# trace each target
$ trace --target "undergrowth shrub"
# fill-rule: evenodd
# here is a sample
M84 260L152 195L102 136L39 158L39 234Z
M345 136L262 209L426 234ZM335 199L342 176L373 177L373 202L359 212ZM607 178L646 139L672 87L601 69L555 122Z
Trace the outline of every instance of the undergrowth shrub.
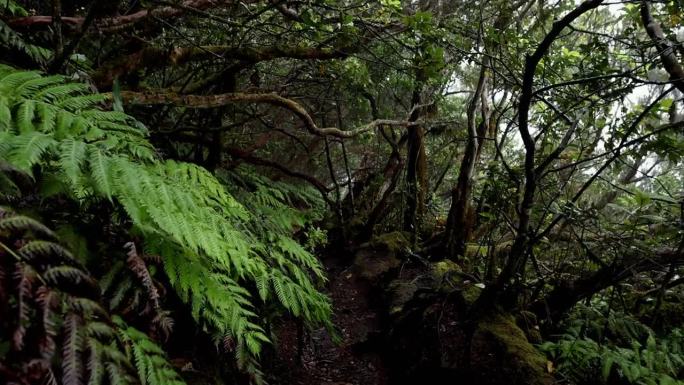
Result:
M684 385L684 331L675 328L665 335L657 336L650 328L624 313L598 306L578 306L578 307L570 320L566 333L556 340L543 343L540 347L554 363L560 375L567 378L573 384L603 384Z

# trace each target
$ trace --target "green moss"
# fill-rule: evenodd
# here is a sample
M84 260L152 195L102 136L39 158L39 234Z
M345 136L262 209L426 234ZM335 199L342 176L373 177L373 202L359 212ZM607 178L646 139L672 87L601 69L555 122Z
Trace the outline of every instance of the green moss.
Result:
M379 255L370 250L365 249L358 252L354 262L357 267L360 276L364 278L373 280L382 276L394 269L398 268L401 264L401 261L392 254L383 254Z
M479 297L483 289L479 287L472 284L469 284L462 289L461 294L463 298L465 303L469 306L473 304Z
M398 231L382 234L375 237L368 243L372 248L384 250L396 254L400 253L404 250L409 249L411 244L409 240L410 238L409 233Z
M401 261L398 257L402 252L408 248L410 244L405 233L397 231L376 236L369 242L362 245L356 254L355 263L361 276L367 279L375 279L382 276L401 265Z
M522 330L517 326L513 317L498 315L489 321L486 321L479 326L481 330L489 332L503 343L507 350L507 353L514 354L524 359L525 361L543 365L546 362L542 355L528 342Z
M431 264L431 272L436 282L442 282L446 279L448 279L456 273L463 271L460 266L454 262L450 260L443 260Z
M480 322L474 338L479 340L479 344L473 344L478 347L480 356L495 356L498 361L505 363L506 367L501 369L509 378L511 384L548 384L553 382L552 378L546 370L547 359L530 344L522 330L517 326L513 317L498 314Z
M470 260L478 256L484 256L488 254L489 246L486 246L475 243L468 243L466 246L465 257Z

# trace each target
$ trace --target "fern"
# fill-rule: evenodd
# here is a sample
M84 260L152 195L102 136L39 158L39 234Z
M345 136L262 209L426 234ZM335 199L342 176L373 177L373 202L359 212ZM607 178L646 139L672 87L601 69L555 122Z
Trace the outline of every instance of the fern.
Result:
M64 325L64 338L62 360L63 383L69 385L82 383L82 370L81 366L82 358L80 357L83 340L81 335L82 331L80 326L81 321L76 314L69 314L66 319Z
M97 302L97 296L91 285L94 280L87 272L77 267L78 263L67 250L49 240L41 239L40 233L51 237L55 234L30 218L15 215L0 208L0 278L5 277L8 268L14 268L13 275L17 281L16 292L0 296L2 309L9 309L16 317L3 318L0 341L10 337L5 333L11 333L12 341L11 352L3 358L2 367L14 369L21 378L35 378L38 373L47 383L76 384L104 384L106 379L111 382L125 384L145 383L150 385L165 384L185 384L167 361L161 349L145 334L127 326L118 318L112 319L107 311ZM120 353L132 347L137 351L135 361L132 356ZM55 349L57 337L60 337L60 350ZM34 338L23 339L29 330ZM133 360L137 369L137 378L133 374ZM93 297L85 297L78 293L92 293ZM141 371L140 362L144 362L145 369Z
M109 311L114 313L123 314L134 312L140 317L144 317L150 325L149 332L165 339L170 336L174 321L169 317L168 312L162 309L161 302L162 296L157 288L162 285L153 277L155 268L148 263L159 263L144 255L139 255L133 242L129 242L125 246L127 250L127 258L125 262L120 260L107 269L107 273L98 281L105 298L108 298Z
M93 281L88 274L79 268L69 252L50 240L42 239L41 234L52 238L54 234L34 220L12 214L0 208L0 270L5 271L11 266L15 266L16 292L1 296L3 309L10 309L11 314L17 314L14 322L4 320L0 339L5 339L5 333L12 333L12 352L3 359L3 365L15 369L20 375L35 379L34 369L45 380L52 380L54 384L59 377L62 384L79 384L88 376L82 364L84 355L93 344L111 344L114 333L110 325L101 322L109 317L94 299L83 297L79 293L94 293L90 285ZM61 336L61 350L55 350L57 336ZM24 340L24 336L30 331L32 338ZM60 368L53 367L53 363L60 363ZM91 362L89 366L101 364ZM35 363L30 367L29 362Z
M20 52L26 55L35 63L41 65L45 65L45 64L52 54L50 50L26 42L20 34L16 32L8 25L4 21L0 20L0 45L1 45L14 51Z
M319 260L292 238L293 234L319 216L320 200L311 191L259 178L248 170L241 175L231 174L221 176L220 180L206 170L193 164L160 160L146 138L147 132L137 121L122 112L101 110L98 105L105 99L103 95L90 95L84 86L71 86L64 78L0 66L0 112L5 105L10 118L0 133L7 141L0 141L0 158L16 168L46 180L52 178L60 181L64 188L61 194L85 205L107 200L118 217L126 218L120 224L143 236L143 255L160 255L163 269L180 298L187 303L196 322L220 341L227 337L235 340L235 353L239 363L257 378L260 372L256 363L263 345L269 341L256 310L260 303L276 299L282 310L301 317L310 325L324 324L330 329L331 304L328 298L317 290L317 284L325 280ZM107 287L111 296L108 308L117 309L125 302L138 306L149 295L152 287L145 275L142 282L145 291L135 290L136 283L128 279L116 287ZM86 280L75 266L58 266L44 272L50 282ZM114 380L121 378L113 367L104 365L96 371ZM249 292L248 287L258 287L255 293Z
M126 353L130 361L134 362L137 371L138 377L143 385L181 385L185 383L169 363L163 350L156 344L145 334L132 327L126 325L124 321L118 318L115 321L117 325L120 338L124 344Z
M60 167L69 182L72 186L78 186L82 185L82 181L80 179L83 175L83 169L86 159L86 149L87 147L85 143L72 139L67 139L61 142L59 150L59 159Z
M570 333L564 335L557 341L544 343L540 347L555 363L559 371L575 383L608 383L684 385L684 381L678 380L684 371L684 335L681 330L676 329L658 339L649 328L625 315L617 317L609 315L606 320L608 330L616 329L610 333L613 339L600 344L591 337L579 335L576 328L570 327ZM590 326L582 329L593 335ZM580 311L586 314L589 308Z
M48 150L52 146L56 143L49 135L35 131L13 137L8 144L12 149L5 154L0 154L10 163L15 167L32 175L31 168L38 163Z

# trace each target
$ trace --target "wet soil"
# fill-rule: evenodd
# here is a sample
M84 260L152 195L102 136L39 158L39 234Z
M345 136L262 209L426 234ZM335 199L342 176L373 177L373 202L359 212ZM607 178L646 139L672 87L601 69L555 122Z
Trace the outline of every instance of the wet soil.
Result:
M379 306L371 301L373 297L369 283L359 277L353 266L352 259L334 256L324 260L329 280L327 287L329 295L333 301L334 313L333 321L338 330L339 340L335 342L325 329L303 331L294 320L284 320L277 330L276 357L269 380L269 384L326 385L387 385L386 369L380 354L372 349L370 341L379 333L381 325Z

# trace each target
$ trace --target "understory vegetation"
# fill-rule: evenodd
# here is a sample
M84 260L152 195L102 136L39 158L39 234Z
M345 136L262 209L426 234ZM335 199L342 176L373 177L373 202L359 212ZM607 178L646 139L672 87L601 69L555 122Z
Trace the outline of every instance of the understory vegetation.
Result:
M680 1L546 1L174 0L168 1L0 0L0 384L409 384L414 383L684 385L684 4Z

